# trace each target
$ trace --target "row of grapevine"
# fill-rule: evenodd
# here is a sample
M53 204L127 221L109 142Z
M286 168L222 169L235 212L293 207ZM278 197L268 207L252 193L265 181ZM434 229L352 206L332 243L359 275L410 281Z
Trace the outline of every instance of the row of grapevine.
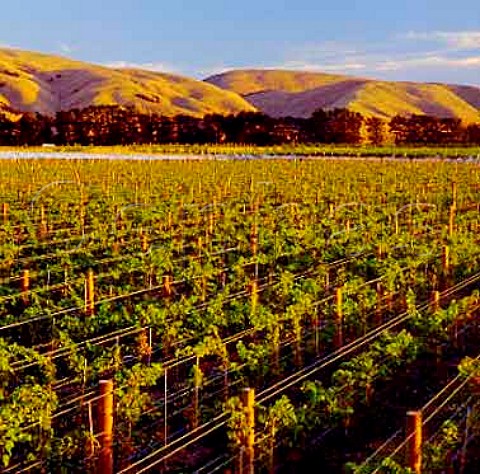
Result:
M262 407L255 428L268 435L254 450L257 465L274 467L280 462L273 449L280 437L306 446L318 433L343 427L347 432L357 408L371 404L375 383L386 384L398 370L409 370L435 348L433 360L450 359L453 350L469 354L475 342L461 335L470 322L462 308L453 319L454 298L465 304L478 280L480 253L478 245L478 170L476 165L455 163L273 160L266 162L234 161L63 161L7 160L0 170L0 200L3 204L0 238L0 334L3 385L0 417L3 429L0 446L5 472L53 470L59 465L71 472L90 472L105 464L104 447L111 453L115 471L135 472L136 467L192 469L227 447L230 432L232 455L236 453L238 397L246 387L253 388ZM113 397L112 439L105 440L102 418L108 397ZM195 443L201 456L184 456L184 447ZM412 309L423 305L439 309L417 315ZM101 392L105 380L112 380L111 389ZM440 317L440 306L448 306L448 316ZM318 406L305 401L319 396ZM344 388L347 382L352 386L347 398ZM320 423L313 423L315 409Z

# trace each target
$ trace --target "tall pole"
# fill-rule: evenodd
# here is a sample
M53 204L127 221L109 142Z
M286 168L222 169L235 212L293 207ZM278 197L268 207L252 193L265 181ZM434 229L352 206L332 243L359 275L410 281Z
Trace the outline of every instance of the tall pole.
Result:
M98 474L113 474L113 389L113 381L111 380L100 380L100 395L98 415L99 419L100 439L100 444L101 448L98 463Z
M6 224L8 220L9 208L9 204L5 202L2 205L2 211L3 219L3 223Z
M90 269L87 273L87 277L85 281L85 311L88 316L93 316L95 309L94 286L94 272Z
M336 349L337 349L343 346L343 298L342 287L337 287L335 294L335 339L334 344Z
M26 305L29 303L29 299L28 294L30 286L30 276L29 271L30 270L26 269L22 272L21 284L22 296L23 303Z
M164 445L166 446L168 443L168 402L168 380L167 369L165 369L164 376Z
M254 408L255 402L255 390L251 388L245 388L242 393L242 397L241 398L245 413L246 424L245 429L244 449L245 455L245 461L242 467L242 474L254 474L254 456L255 434L255 412Z
M407 449L406 458L407 466L416 474L421 474L422 458L422 415L420 411L407 411L406 442Z

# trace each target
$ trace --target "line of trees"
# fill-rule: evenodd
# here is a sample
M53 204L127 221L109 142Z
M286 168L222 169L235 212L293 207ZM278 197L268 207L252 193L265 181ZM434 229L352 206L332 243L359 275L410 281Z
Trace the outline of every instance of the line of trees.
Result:
M136 111L133 107L111 106L92 106L87 108L58 112L54 118L36 113L9 114L17 119L10 119L6 114L0 113L0 145L20 146L53 143L60 145L117 145L178 143L183 144L230 143L264 145L271 145L287 143L327 143L356 145L366 143L377 145L392 143L400 145L420 145L424 144L439 145L480 145L480 123L465 125L457 118L439 118L425 115L395 116L388 122L375 117L364 117L360 114L346 109L317 110L307 119L289 117L273 118L261 113L246 112L227 116L214 114L199 118L183 115L168 117L156 114L146 114Z

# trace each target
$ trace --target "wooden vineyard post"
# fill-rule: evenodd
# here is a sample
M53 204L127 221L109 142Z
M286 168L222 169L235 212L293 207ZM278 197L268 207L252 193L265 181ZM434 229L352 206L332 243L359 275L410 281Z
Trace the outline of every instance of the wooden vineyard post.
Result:
M319 338L320 324L318 310L318 306L315 306L315 353L318 357L320 354L320 336Z
M193 404L192 425L192 429L196 429L199 424L199 394L201 383L201 378L200 359L197 355L196 360L194 368L194 381Z
M278 324L273 328L272 341L272 372L275 378L279 376L281 370L280 359L280 328ZM317 328L316 331L317 333Z
M343 295L342 288L338 287L335 294L335 336L334 345L336 349L337 349L343 346L343 312L342 308L343 302Z
M436 290L432 292L432 308L433 312L437 312L440 308L440 292Z
M444 272L448 272L449 270L449 247L445 245L442 249L442 268Z
M258 284L256 278L254 278L251 282L250 286L251 306L251 313L254 314L257 308L258 302Z
M454 235L455 229L455 205L451 205L449 209L449 216L448 233L449 237L452 237Z
M113 380L100 380L100 396L98 412L98 421L100 433L100 450L98 462L98 474L113 474L113 389Z
M444 289L448 288L449 284L450 264L450 251L448 246L444 245L442 248L442 277L441 281L442 285L442 289Z
M25 305L29 304L29 299L28 294L30 286L30 278L29 271L30 270L26 269L22 272L21 282L22 300Z
M376 300L375 315L375 319L374 326L376 327L381 325L383 320L383 310L382 306L383 300L383 290L381 282L377 282L376 287Z
M197 255L200 263L202 263L202 257L203 241L201 236L199 236L197 240Z
M325 287L327 291L330 287L330 272L327 266L325 273Z
M82 232L83 235L85 231L85 225L86 209L85 211L86 198L84 194L83 185L81 188L80 203L79 202L80 211L80 221Z
M47 231L47 223L44 206L42 204L41 209L41 215L40 222L38 230L38 234L39 238L43 238L46 237Z
M456 207L457 203L457 184L454 180L452 183L452 207Z
M164 420L163 434L164 442L164 446L167 446L168 442L168 370L169 369L165 368L164 375L164 414L163 412Z
M377 251L376 254L377 260L381 261L383 258L384 255L383 246L381 242L377 247Z
M206 302L207 298L207 279L205 275L202 275L201 278L201 300L204 304Z
M422 456L422 414L418 411L409 411L407 414L406 439L406 459L407 467L411 469L416 474L421 474Z
M8 221L9 209L9 204L4 202L2 205L2 210L3 222L5 225Z
M164 275L163 278L163 288L164 296L165 298L169 298L172 296L173 292L172 284L173 282L173 278L169 275Z
M243 441L243 451L245 454L245 462L241 463L243 468L241 474L254 474L254 461L255 429L255 390L251 388L245 388L242 393L242 399L241 397L245 415L245 435Z
M431 301L431 305L433 313L437 313L440 309L440 292L438 291L434 291L432 292ZM442 356L442 347L440 343L437 343L435 349L435 361L437 369L437 370L441 368Z
M257 307L258 301L258 284L257 277L258 273L257 262L258 240L257 233L257 227L255 223L252 226L250 243L251 251L254 261L254 273L253 278L251 282L250 288L251 300L251 310L252 314L255 313Z
M329 218L334 218L335 212L335 208L333 203L330 203L329 206Z
M257 229L257 225L254 223L252 226L251 233L250 244L252 256L256 257L258 249L258 242Z
M210 236L210 240L211 239L214 233L215 223L215 214L213 213L209 213L208 218L208 235Z
M90 269L87 274L85 281L85 311L88 316L94 315L95 308L94 287L94 272Z
M143 253L147 253L149 246L148 238L147 234L146 234L142 232L141 235L141 249Z
M114 213L116 217L115 222L117 231L121 231L124 230L123 214L121 209L120 209L119 205L116 204L114 207Z

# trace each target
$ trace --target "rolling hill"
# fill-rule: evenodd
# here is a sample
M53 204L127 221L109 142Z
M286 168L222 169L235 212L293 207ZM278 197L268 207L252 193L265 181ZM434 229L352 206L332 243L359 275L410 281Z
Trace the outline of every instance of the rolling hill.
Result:
M480 88L471 86L406 82L391 82L331 74L277 70L237 70L214 76L201 81L177 75L137 69L115 69L42 53L3 48L0 52L0 109L37 112L53 115L56 111L98 105L112 105L135 106L139 111L170 115L185 114L199 117L209 113L227 114L258 110L274 117L287 116L308 117L318 108L344 107L367 116L376 116L387 119L398 114L428 114L443 117L458 117L467 122L480 122Z
M424 114L446 117L457 117L467 122L480 122L480 87L431 83L391 82L329 74L278 70L236 70L206 78L206 82L240 94L256 108L273 117L289 116L308 117L318 108L327 108L344 107L367 116L375 116L386 119L395 115Z
M202 116L208 113L218 113L225 114L253 110L255 108L237 94L204 82L176 75L131 69L113 69L50 55L11 49L0 49L0 108L24 111L37 111L44 114L52 114L61 109L83 108L92 105L132 105L143 112L155 112L170 116L180 114Z

